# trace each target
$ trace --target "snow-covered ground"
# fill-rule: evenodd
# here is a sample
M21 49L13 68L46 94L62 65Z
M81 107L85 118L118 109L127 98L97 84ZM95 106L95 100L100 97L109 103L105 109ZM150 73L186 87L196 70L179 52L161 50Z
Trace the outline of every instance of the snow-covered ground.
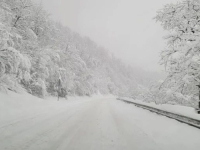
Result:
M68 99L61 98L58 102L56 97L48 97L44 99L38 98L27 93L19 94L12 92L8 91L8 93L1 93L0 91L0 127L4 124L10 122L21 120L28 117L28 118L35 117L36 117L42 113L48 113L54 110L56 111L58 109L62 109L69 105L73 105L81 103L88 101L91 99L85 96L81 97L68 97ZM91 97L93 99L105 98L106 97L99 94ZM108 95L107 98L109 97L113 97L112 95Z
M125 98L127 97L123 98L122 99L133 102L140 104L141 104L155 108L166 111L181 115L195 119L200 120L200 114L198 114L196 113L194 108L185 106L178 105L164 104L155 104L154 102L148 103L144 102L140 100L136 100L129 98Z
M199 150L200 144L200 130L166 117L155 114L117 100L113 96L106 97L102 96L98 96L90 98L86 97L82 98L77 97L66 100L56 101L56 98L48 98L44 100L37 98L27 94L19 95L20 94L10 93L8 95L0 93L0 149L3 150L80 150Z

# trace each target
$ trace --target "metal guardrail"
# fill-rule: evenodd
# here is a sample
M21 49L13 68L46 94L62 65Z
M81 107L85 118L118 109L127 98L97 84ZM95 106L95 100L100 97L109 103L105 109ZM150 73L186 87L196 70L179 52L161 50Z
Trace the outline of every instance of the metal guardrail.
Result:
M148 110L152 112L154 112L161 115L166 116L166 117L174 119L178 121L189 125L197 128L200 129L200 120L199 120L185 116L178 114L177 114L163 110L156 108L152 107L142 104L141 104L134 102L126 100L121 98L117 98L117 100L120 100L127 103L133 104L138 107Z

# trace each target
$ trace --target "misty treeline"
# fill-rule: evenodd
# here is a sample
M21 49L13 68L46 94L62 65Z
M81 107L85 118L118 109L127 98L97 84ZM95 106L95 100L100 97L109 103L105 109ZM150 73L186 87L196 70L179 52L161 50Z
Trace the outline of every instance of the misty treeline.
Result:
M160 23L165 30L169 33L165 38L167 42L167 46L161 53L161 64L164 66L168 76L164 81L157 81L155 75L128 66L115 57L109 54L104 48L99 46L87 37L83 37L61 24L50 19L49 15L40 4L35 3L31 0L0 0L0 90L11 90L17 92L25 90L34 95L41 97L48 95L56 95L58 79L61 78L62 87L67 91L68 95L90 95L99 93L133 97L133 98L143 100L147 102L166 103L173 103L195 107L198 99L198 89L197 85L200 85L200 2L197 0L187 0L179 2L175 4L168 4L158 11L155 20Z
M123 63L118 59L111 55L103 48L99 46L87 37L83 37L57 22L53 21L49 18L49 14L45 11L41 5L35 3L31 0L0 0L0 90L6 90L8 89L17 92L25 89L28 92L39 97L43 97L46 95L56 95L58 79L61 79L62 86L68 93L68 95L89 95L97 93L121 95L131 95L131 94L136 82L133 69Z
M165 5L162 9L158 11L155 18L162 26L164 30L168 31L168 35L164 37L167 42L166 48L161 52L161 64L164 65L166 71L168 75L164 82L158 84L154 84L142 91L146 93L141 94L146 101L155 101L158 103L165 103L169 102L196 107L198 106L197 104L199 93L198 87L200 84L200 0L185 0L179 2L175 4L169 4Z

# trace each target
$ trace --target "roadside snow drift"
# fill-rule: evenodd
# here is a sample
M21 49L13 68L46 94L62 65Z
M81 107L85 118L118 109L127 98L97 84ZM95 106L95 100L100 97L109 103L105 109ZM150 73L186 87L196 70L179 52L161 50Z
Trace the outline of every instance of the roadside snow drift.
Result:
M140 104L141 104L155 108L166 111L170 112L184 116L199 120L200 120L200 114L198 114L196 113L194 108L190 107L177 105L165 104L159 104L159 105L152 102L151 103L147 103L140 100L136 100L129 98L122 98L122 99L133 102Z

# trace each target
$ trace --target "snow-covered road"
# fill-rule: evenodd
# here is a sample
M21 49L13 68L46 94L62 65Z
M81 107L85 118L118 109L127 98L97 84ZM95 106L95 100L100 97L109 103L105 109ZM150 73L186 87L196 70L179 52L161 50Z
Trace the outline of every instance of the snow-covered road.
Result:
M39 110L37 114L29 114L25 117L21 118L15 118L15 120L9 122L0 124L0 149L3 150L200 150L200 130L197 129L176 121L150 112L126 103L117 100L113 98L103 98L101 99L85 100L72 102L68 103L62 102L62 107L59 105L51 108Z

